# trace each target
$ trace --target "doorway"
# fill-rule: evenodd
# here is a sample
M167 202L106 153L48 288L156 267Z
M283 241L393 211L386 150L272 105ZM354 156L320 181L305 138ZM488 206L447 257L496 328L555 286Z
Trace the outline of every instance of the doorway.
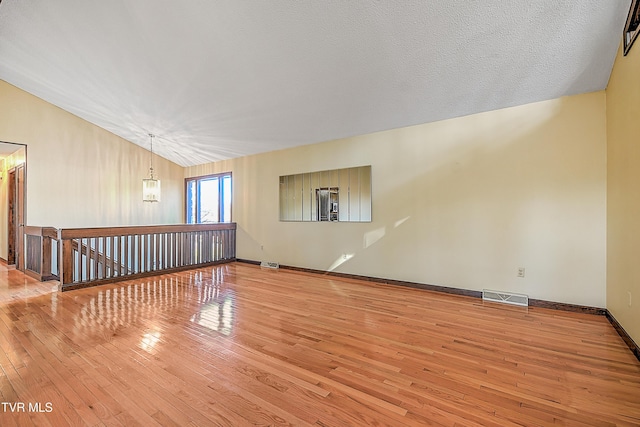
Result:
M24 170L24 164L14 168L13 170L9 171L8 178L8 256L7 264L11 265L15 265L18 270L24 271L24 265L23 261L24 255L24 180L25 175Z
M26 145L0 142L0 153L3 157L0 163L3 167L0 172L3 180L4 194L4 201L1 206L2 216L6 217L6 235L2 237L2 242L6 237L6 259L7 265L14 266L19 270L24 271L25 267L24 258L24 240L25 206L26 152Z

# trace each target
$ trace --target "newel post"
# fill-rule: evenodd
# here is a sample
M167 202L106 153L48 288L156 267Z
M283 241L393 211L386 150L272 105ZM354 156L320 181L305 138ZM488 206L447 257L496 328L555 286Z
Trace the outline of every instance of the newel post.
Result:
M73 264L72 239L65 239L63 236L63 230L58 230L59 251L60 273L61 288L65 285L73 282Z

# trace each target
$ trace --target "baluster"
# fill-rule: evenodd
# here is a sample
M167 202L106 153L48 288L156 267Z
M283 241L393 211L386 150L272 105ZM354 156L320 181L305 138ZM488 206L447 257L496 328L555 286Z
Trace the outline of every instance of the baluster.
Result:
M124 275L129 275L130 273L129 247L129 243L130 237L129 235L125 235L124 238L123 258L122 263L122 267L124 271Z
M88 281L92 280L91 256L91 238L87 238L86 241L86 245L84 246L85 258L85 272L84 270L85 275L83 277L83 281Z
M160 270L163 268L161 260L161 251L160 253L161 245L161 234L155 234L155 260L154 267L155 265L155 270Z
M86 237L82 237L82 229L69 229L66 247L61 233L57 234L60 241L57 251L60 264L57 268L63 286L72 283L83 284L98 281L111 281L122 276L143 275L184 267L205 265L211 263L234 259L236 255L236 230L233 225L223 224L216 226L202 224L201 226L149 227L132 228L133 233L129 234L100 229L87 229ZM40 231L26 232L25 243L26 266L30 271L51 277L56 257L49 254L54 250L52 242L58 242L55 235L51 237ZM134 233L139 230L141 234Z
M137 273L141 273L144 271L143 260L144 235L137 235L137 241L136 243L138 251L137 260Z
M115 242L116 236L112 236L107 238L109 249L108 273L106 277L110 278L115 276L114 267L114 260Z

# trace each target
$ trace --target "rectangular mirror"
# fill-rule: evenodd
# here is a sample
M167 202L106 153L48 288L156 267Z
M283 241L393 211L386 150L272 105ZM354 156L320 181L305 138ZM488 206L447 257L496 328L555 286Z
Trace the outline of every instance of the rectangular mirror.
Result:
M371 166L357 167L280 176L279 180L280 210L280 221L354 222L371 222Z

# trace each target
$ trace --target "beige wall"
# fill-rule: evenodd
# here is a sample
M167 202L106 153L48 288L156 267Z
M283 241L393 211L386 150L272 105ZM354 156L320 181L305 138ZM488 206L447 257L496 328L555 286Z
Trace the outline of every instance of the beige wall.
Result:
M5 82L0 80L0 141L27 144L26 211L26 224L36 226L73 227L180 223L183 219L183 168L173 163L160 158L154 159L154 166L162 183L162 202L155 204L142 202L141 180L148 175L149 152L103 129L89 123ZM5 224L0 240L0 257L6 259L6 228ZM6 196L0 208L6 211Z
M636 343L640 343L640 270L638 266L640 261L640 134L638 130L640 121L640 46L638 40L625 58L619 50L607 90L608 194L607 213L608 217L607 238L607 308L621 324Z
M141 203L141 179L147 174L148 152L6 83L0 81L0 141L27 143L27 224L70 227L173 223L182 222L183 177L232 170L234 179L234 219L238 224L238 257L274 261L290 265L479 290L485 288L525 293L533 298L603 307L606 303L606 118L604 92L569 97L449 120L182 169L173 163L158 160L156 165L163 184L163 201L159 204ZM372 164L373 212L372 223L287 223L278 221L278 176L283 175ZM526 278L516 278L517 267L526 267Z
M233 218L238 224L238 258L274 261L289 265L478 290L485 288L526 293L532 298L602 307L606 305L606 147L605 92L596 92L443 121L188 168L185 176L196 176L232 170L234 182ZM372 164L373 211L371 223L293 223L278 221L278 176L283 175ZM526 278L516 278L518 266L526 268Z

